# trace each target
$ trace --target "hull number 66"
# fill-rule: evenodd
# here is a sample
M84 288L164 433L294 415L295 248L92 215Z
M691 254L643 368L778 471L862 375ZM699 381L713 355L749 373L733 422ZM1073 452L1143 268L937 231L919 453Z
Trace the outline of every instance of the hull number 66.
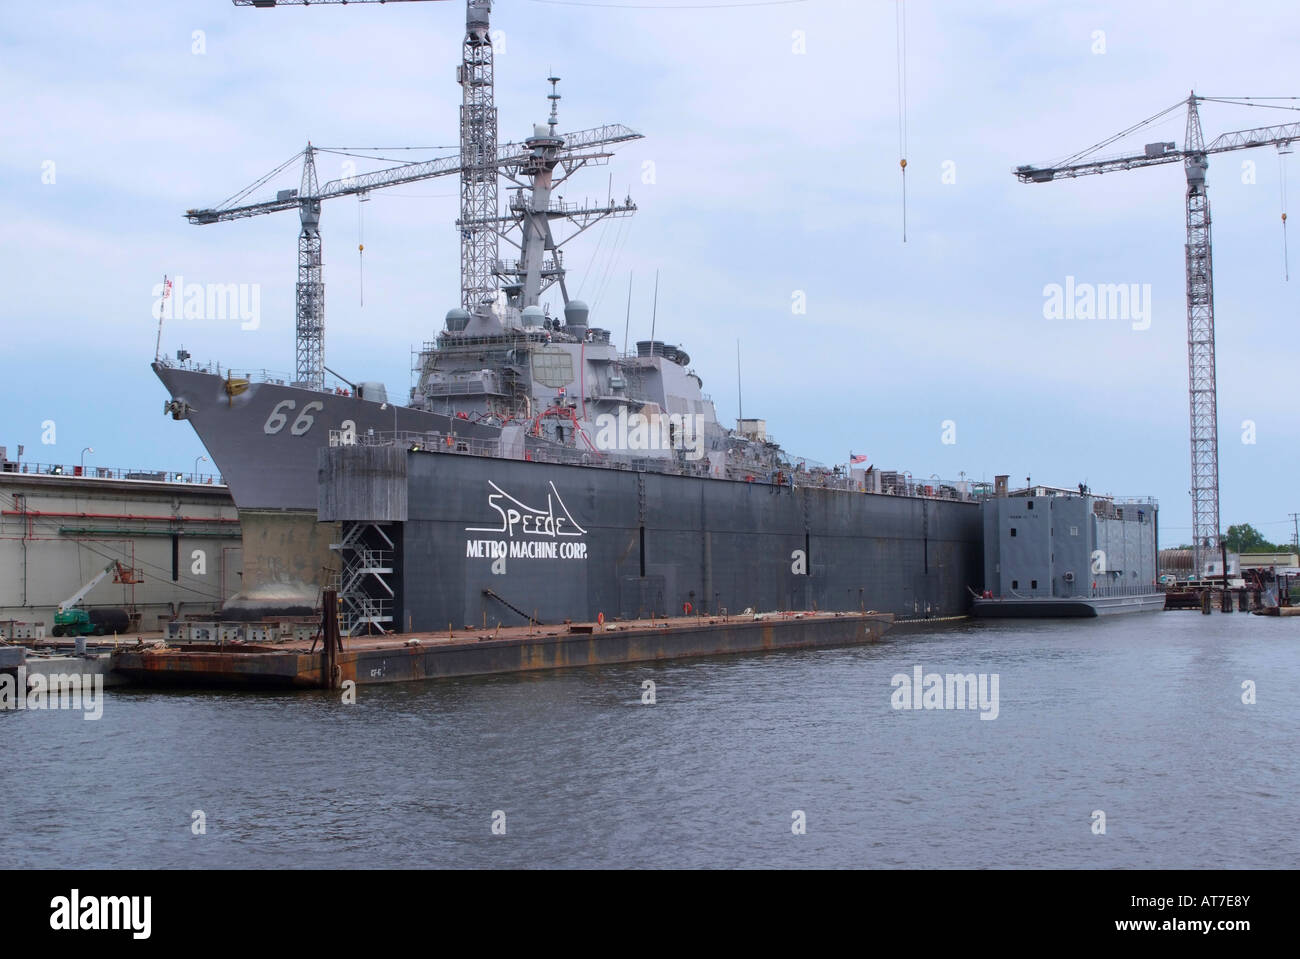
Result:
M285 399L276 404L266 422L264 426L264 432L269 435L279 434L289 420L285 413L294 411L296 407L296 401L292 399ZM291 435L298 436L306 434L314 423L313 413L323 410L323 403L316 401L312 401L305 404L303 408L291 425L290 429Z

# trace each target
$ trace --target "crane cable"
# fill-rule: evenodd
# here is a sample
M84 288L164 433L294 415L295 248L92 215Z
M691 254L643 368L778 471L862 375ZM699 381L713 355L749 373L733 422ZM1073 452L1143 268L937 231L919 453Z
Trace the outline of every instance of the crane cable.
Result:
M1284 281L1289 282L1289 258L1287 238L1287 175L1286 156L1290 151L1289 144L1279 150L1280 183L1282 212L1281 217L1283 240L1284 266Z
M364 256L362 204L368 199L365 193L358 193L358 243L359 265L359 286L360 306L364 308Z
M906 29L904 0L896 0L896 52L898 95L900 168L902 179L902 233L903 243L907 242L906 177L906 147L907 143L906 114L907 105L906 94Z

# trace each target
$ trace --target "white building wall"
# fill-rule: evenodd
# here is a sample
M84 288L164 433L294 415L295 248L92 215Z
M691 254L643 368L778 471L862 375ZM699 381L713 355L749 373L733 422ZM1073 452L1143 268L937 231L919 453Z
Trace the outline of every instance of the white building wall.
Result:
M111 573L82 601L82 607L119 607L139 611L141 630L152 631L171 618L214 610L240 587L240 536L237 511L225 487L197 484L0 473L0 634L9 635L11 621L51 626L57 604L70 596L114 559L138 571L142 581L134 585L115 583ZM173 570L173 536L178 549Z

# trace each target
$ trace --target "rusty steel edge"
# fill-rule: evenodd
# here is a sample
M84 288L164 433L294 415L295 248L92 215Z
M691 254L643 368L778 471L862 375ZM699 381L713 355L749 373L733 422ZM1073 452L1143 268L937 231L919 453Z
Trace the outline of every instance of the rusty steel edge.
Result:
M135 683L158 686L224 686L238 688L336 688L347 679L362 685L594 665L606 665L753 652L855 645L879 641L895 622L892 614L841 614L798 617L707 619L695 623L628 627L504 637L466 637L408 645L409 640L389 646L341 650L334 653L335 670L328 669L326 652L286 651L194 651L177 648L115 651L111 668Z

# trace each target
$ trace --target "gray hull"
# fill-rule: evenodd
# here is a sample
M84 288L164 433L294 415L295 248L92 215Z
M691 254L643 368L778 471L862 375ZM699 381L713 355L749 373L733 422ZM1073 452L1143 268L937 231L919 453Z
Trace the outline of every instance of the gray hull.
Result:
M153 364L172 398L188 405L187 417L230 489L234 501L241 510L260 509L316 510L317 450L328 444L328 433L351 423L358 434L400 431L454 433L469 438L495 439L499 431L444 415L374 402L353 396L343 396L270 383L250 383L244 392L230 396L223 378L210 373Z
M1164 609L1165 602L1164 593L1154 593L1115 597L1075 598L980 599L973 602L972 615L983 618L1089 618L1127 613L1160 611Z

